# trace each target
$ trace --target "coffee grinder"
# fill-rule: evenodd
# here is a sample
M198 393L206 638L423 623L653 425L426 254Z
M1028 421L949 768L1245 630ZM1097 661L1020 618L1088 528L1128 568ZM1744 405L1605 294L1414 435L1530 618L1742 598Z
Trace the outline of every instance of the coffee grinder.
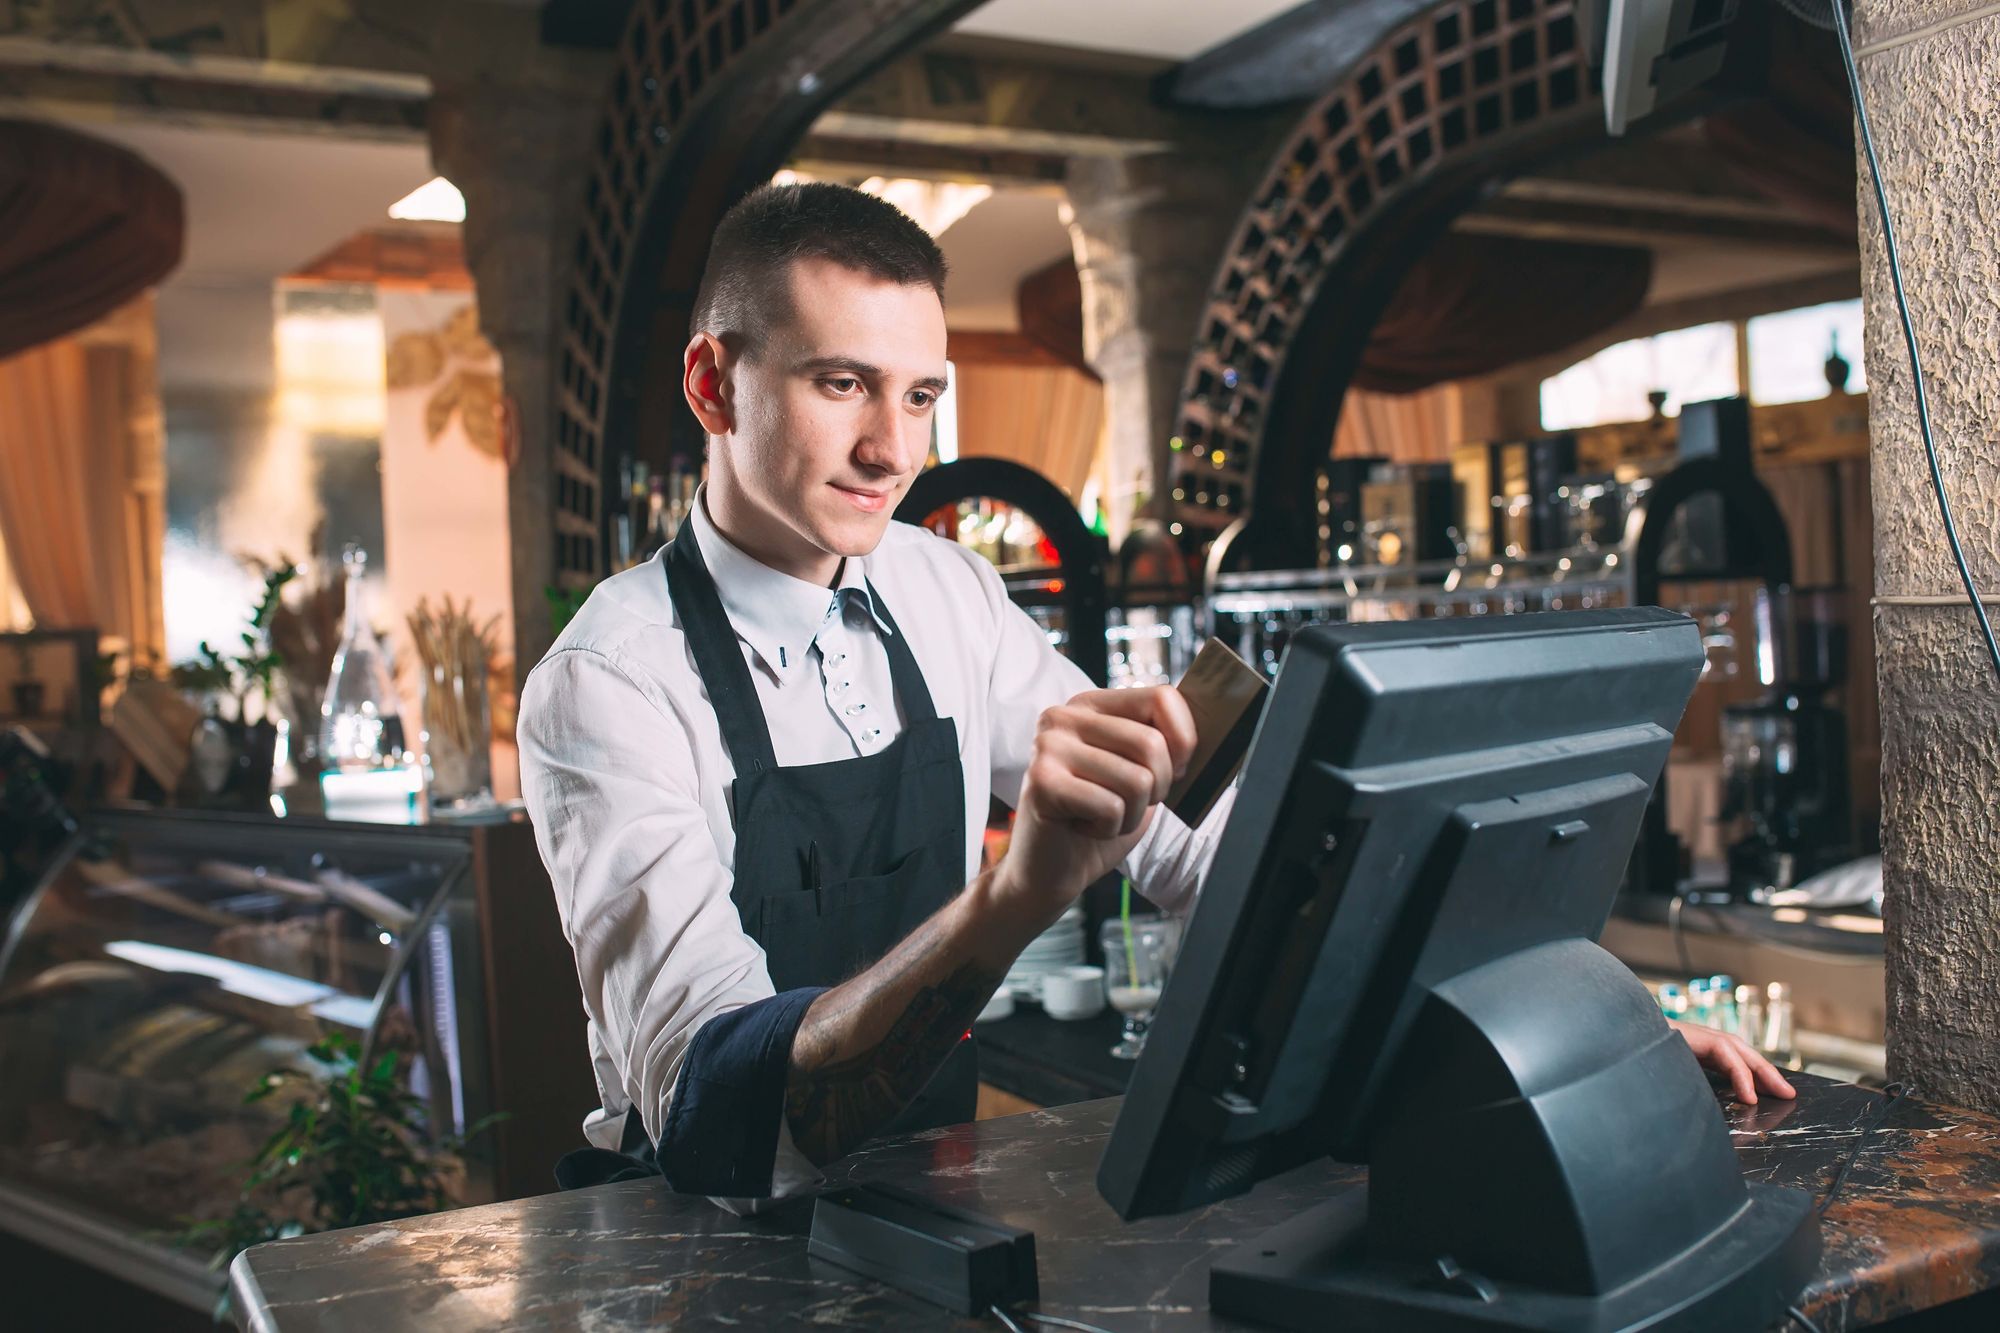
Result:
M1756 903L1854 855L1844 717L1825 697L1845 680L1847 634L1837 589L1781 589L1773 594L1758 593L1759 670L1771 691L1762 701L1726 707L1723 720L1724 822L1734 821L1741 832L1728 851L1731 892Z

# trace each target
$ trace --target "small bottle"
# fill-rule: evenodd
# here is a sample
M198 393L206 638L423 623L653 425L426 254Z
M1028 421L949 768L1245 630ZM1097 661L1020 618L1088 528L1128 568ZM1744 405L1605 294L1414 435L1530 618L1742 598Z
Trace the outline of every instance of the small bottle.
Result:
M1713 1017L1711 1025L1720 1030L1731 1032L1736 1030L1736 1018L1734 1000L1734 979L1726 974L1715 974L1707 979Z
M1798 1068L1795 1034L1793 1004L1789 988L1786 984L1774 982L1767 987L1766 1000L1766 1038L1760 1045L1770 1059L1777 1064L1793 1068Z
M1697 978L1688 982L1688 1001L1687 1020L1703 1026L1714 1026L1714 1017L1709 983L1707 979Z
M1756 986L1745 984L1736 987L1735 996L1738 1024L1737 1033L1751 1044L1761 1049L1765 1034L1765 1010L1763 994Z
M668 526L665 479L660 473L652 473L648 479L648 492L644 533L635 552L636 562L641 563L652 558L672 539Z
M342 554L346 580L345 626L321 707L321 784L330 814L367 818L403 819L413 816L422 787L421 770L408 746L388 660L369 623L363 584L367 554L351 543Z

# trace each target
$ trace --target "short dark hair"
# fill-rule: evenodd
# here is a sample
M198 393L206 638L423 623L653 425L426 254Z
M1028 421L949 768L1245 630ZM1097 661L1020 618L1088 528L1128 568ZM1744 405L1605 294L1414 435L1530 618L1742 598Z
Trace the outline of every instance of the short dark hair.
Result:
M775 321L789 316L789 267L799 260L822 259L894 283L931 286L942 301L947 265L932 236L906 214L883 199L843 185L813 182L761 185L728 210L717 227L693 309L691 333L705 331L719 336L738 335L747 343L755 343Z

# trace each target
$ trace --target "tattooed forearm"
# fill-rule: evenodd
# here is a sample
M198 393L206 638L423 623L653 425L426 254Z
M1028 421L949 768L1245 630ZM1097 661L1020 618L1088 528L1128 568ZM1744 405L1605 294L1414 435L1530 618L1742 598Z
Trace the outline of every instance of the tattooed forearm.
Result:
M876 1042L841 1040L878 1005L895 1004L925 963L937 962L913 938L884 962L887 977L844 1001L839 987L821 999L830 1002L826 1013L811 1015L795 1040L786 1093L786 1115L797 1147L820 1166L847 1154L902 1111L915 1098L964 1034L1003 976L973 960L962 961L941 980L919 986Z

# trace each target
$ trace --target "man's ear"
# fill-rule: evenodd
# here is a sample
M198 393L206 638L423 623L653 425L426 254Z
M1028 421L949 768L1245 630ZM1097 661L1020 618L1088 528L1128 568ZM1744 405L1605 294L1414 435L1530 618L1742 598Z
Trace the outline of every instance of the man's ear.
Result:
M687 402L706 434L713 436L729 435L733 427L733 418L728 405L727 364L729 355L723 344L712 334L701 332L693 335L684 352L684 394Z

